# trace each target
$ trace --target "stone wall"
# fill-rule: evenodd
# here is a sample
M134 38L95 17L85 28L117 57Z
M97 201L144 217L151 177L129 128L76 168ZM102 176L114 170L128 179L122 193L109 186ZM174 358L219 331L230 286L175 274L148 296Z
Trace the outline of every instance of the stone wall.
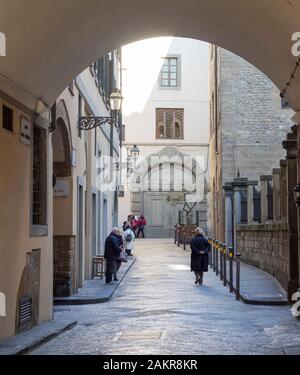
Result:
M273 276L278 280L285 290L287 290L289 278L289 237L287 224L283 223L273 224L261 224L241 225L237 226L237 251L241 253L243 262L244 262L259 268L267 272Z
M220 125L222 133L222 175L223 185L237 176L239 171L241 177L246 177L250 180L256 180L261 175L269 174L271 169L278 166L278 161L286 155L282 147L282 142L293 124L291 118L294 112L289 108L282 108L281 101L278 88L261 72L243 59L223 49L219 49L220 53L220 104L221 118Z
M54 258L54 279L53 292L55 297L70 296L75 290L75 252L76 236L54 236L53 240Z

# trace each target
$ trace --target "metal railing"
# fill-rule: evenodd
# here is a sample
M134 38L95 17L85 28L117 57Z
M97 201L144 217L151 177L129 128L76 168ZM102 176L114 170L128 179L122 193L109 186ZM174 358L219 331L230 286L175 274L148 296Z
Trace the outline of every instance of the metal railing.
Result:
M211 251L209 253L209 264L211 269L213 270L223 283L224 286L229 288L230 293L235 293L236 297L236 300L240 300L240 277L241 271L240 262L241 254L235 253L232 247L228 247L226 244L222 243L209 235L208 240L211 247ZM181 244L186 251L187 239L187 232L183 229L180 235L180 227L176 225L174 232L174 242L179 248Z
M228 247L227 245L222 243L211 237L208 237L208 241L211 246L210 258L209 259L211 269L213 270L223 283L224 286L229 286L230 293L236 293L236 300L240 300L240 262L241 254L235 253L232 247ZM235 277L235 283L233 282Z

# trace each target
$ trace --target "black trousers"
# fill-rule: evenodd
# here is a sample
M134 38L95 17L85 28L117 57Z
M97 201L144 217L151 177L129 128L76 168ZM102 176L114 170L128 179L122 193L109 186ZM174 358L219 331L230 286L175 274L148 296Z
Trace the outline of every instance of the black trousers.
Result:
M113 260L106 260L106 283L112 282L112 277L115 272L117 272L117 261Z
M144 232L144 228L139 228L137 234L137 236L135 237L139 238L139 234L142 233L142 237L145 238Z

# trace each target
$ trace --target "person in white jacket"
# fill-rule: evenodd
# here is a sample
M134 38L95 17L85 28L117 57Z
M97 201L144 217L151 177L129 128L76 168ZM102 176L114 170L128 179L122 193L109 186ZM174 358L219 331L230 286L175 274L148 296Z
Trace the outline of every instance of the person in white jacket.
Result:
M129 222L124 225L123 239L124 237L124 245L126 252L126 253L130 258L132 255L132 253L134 246L135 235L134 232L131 227Z

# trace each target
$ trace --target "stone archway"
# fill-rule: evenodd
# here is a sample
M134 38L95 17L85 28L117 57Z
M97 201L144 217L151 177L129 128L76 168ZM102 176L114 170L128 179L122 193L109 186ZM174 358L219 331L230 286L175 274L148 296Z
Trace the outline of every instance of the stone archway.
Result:
M195 0L181 1L165 0L139 1L123 0L117 3L101 0L91 0L87 8L85 0L62 0L53 4L51 0L38 3L34 0L12 0L1 4L0 24L7 39L7 56L0 61L0 85L4 91L35 110L37 98L41 98L50 106L72 79L99 57L119 46L143 39L160 36L177 36L198 39L220 46L242 57L254 65L268 76L278 88L283 89L291 75L297 58L291 54L292 34L300 30L300 2L296 0L274 0L270 1L252 0L245 1L235 0ZM287 92L287 99L294 110L300 110L300 74L297 74ZM31 19L30 28L25 21Z

